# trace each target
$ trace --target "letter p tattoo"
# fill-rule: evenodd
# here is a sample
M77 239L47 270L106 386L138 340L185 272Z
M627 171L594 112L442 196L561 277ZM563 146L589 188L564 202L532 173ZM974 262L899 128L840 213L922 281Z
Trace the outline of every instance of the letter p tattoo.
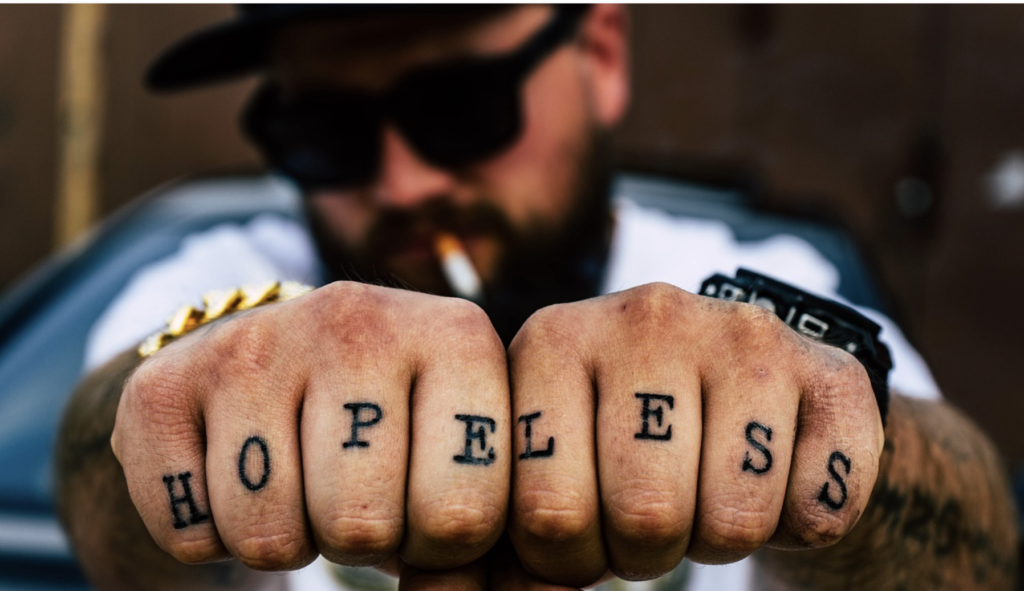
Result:
M351 447L362 448L369 447L370 443L367 441L359 439L359 429L371 427L382 421L383 413L381 407L376 404L368 402L359 402L357 403L347 403L342 406L352 413L351 434L350 439L343 443L343 449L347 449ZM360 420L361 411L365 409L373 412L373 417L367 420Z

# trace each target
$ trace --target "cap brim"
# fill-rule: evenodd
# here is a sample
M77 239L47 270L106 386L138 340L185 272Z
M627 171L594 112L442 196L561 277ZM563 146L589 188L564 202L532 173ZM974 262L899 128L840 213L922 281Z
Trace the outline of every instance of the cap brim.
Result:
M145 76L145 85L151 90L161 92L173 91L233 78L259 70L266 62L269 38L273 30L269 23L241 22L231 22L205 30L184 39L163 54L150 66Z
M206 84L225 81L257 72L266 67L271 43L276 32L286 26L303 21L326 18L350 18L397 12L423 12L462 11L479 7L475 5L439 5L337 4L309 5L293 4L289 5L251 5L253 11L232 21L207 28L185 38L167 50L152 63L145 76L145 85L151 90L159 92L182 90Z

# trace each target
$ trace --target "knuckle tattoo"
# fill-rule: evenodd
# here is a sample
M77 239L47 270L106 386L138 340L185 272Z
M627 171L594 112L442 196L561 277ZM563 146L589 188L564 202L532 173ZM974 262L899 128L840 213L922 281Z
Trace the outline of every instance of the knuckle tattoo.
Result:
M852 468L852 462L846 455L839 451L833 451L828 460L827 467L830 480L823 484L818 495L817 500L833 511L838 511L846 505L848 494L845 478L849 476ZM834 486L835 492L829 489Z
M542 411L535 411L537 412L522 415L518 419L517 423L524 424L524 439L525 443L524 450L518 457L519 460L524 460L538 458L553 457L555 449L555 437L549 436L547 440L547 446L543 449L535 449L533 446L533 422L542 417Z
M194 497L192 482L192 474L189 470L176 474L164 474L161 479L165 486L169 500L170 511L172 516L172 525L174 529L183 529L189 526L209 521L209 513L200 509Z
M256 492L265 488L269 480L271 469L269 448L265 439L257 435L253 435L246 439L241 448L238 458L238 477L242 484L251 492ZM262 461L255 480L252 479L248 462L251 448L255 448L254 455L258 453Z
M636 393L635 397L641 401L641 424L640 431L634 434L634 439L661 441L672 440L672 425L667 422L666 413L674 408L674 397L670 395L647 393ZM654 426L651 422L653 417Z
M494 419L486 416L463 414L456 414L454 418L465 423L465 435L463 453L452 457L455 463L462 464L489 466L494 463L496 456L495 448L489 445L487 438L488 429L493 434L496 429L496 423ZM479 451L475 450L474 441L479 445Z
M773 429L756 421L750 421L745 428L745 439L756 455L762 456L756 461L751 455L750 450L745 451L745 455L741 467L742 471L762 475L770 471L773 461L773 456L767 445L771 442Z
M367 429L375 426L380 423L384 416L383 411L378 404L371 402L344 403L343 408L351 412L352 416L350 431L350 438L342 444L342 449L355 448L366 448L370 446L370 442L360 438L360 429Z

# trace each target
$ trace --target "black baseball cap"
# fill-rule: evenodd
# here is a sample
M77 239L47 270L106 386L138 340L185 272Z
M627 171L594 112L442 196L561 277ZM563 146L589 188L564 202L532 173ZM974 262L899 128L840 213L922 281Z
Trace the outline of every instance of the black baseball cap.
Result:
M347 19L401 12L410 13L421 12L426 13L463 12L472 10L493 9L493 5L443 4L248 4L239 5L234 19L193 33L168 49L152 63L145 75L145 84L151 91L170 92L228 80L257 72L267 65L270 46L275 34L284 27L299 22L323 19Z

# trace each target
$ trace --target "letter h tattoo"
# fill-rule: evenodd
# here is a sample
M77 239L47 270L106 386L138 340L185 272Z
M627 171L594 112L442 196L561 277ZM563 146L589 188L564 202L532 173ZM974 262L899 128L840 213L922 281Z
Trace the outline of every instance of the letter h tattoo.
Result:
M190 484L191 472L187 471L177 475L177 479L181 482L183 492L182 496L175 496L174 488L175 476L166 474L162 479L165 484L169 496L171 512L174 518L173 525L174 529L182 529L188 526L207 521L210 517L199 510L195 502ZM183 503L187 505L189 510L189 521L183 520L179 512L179 506Z

